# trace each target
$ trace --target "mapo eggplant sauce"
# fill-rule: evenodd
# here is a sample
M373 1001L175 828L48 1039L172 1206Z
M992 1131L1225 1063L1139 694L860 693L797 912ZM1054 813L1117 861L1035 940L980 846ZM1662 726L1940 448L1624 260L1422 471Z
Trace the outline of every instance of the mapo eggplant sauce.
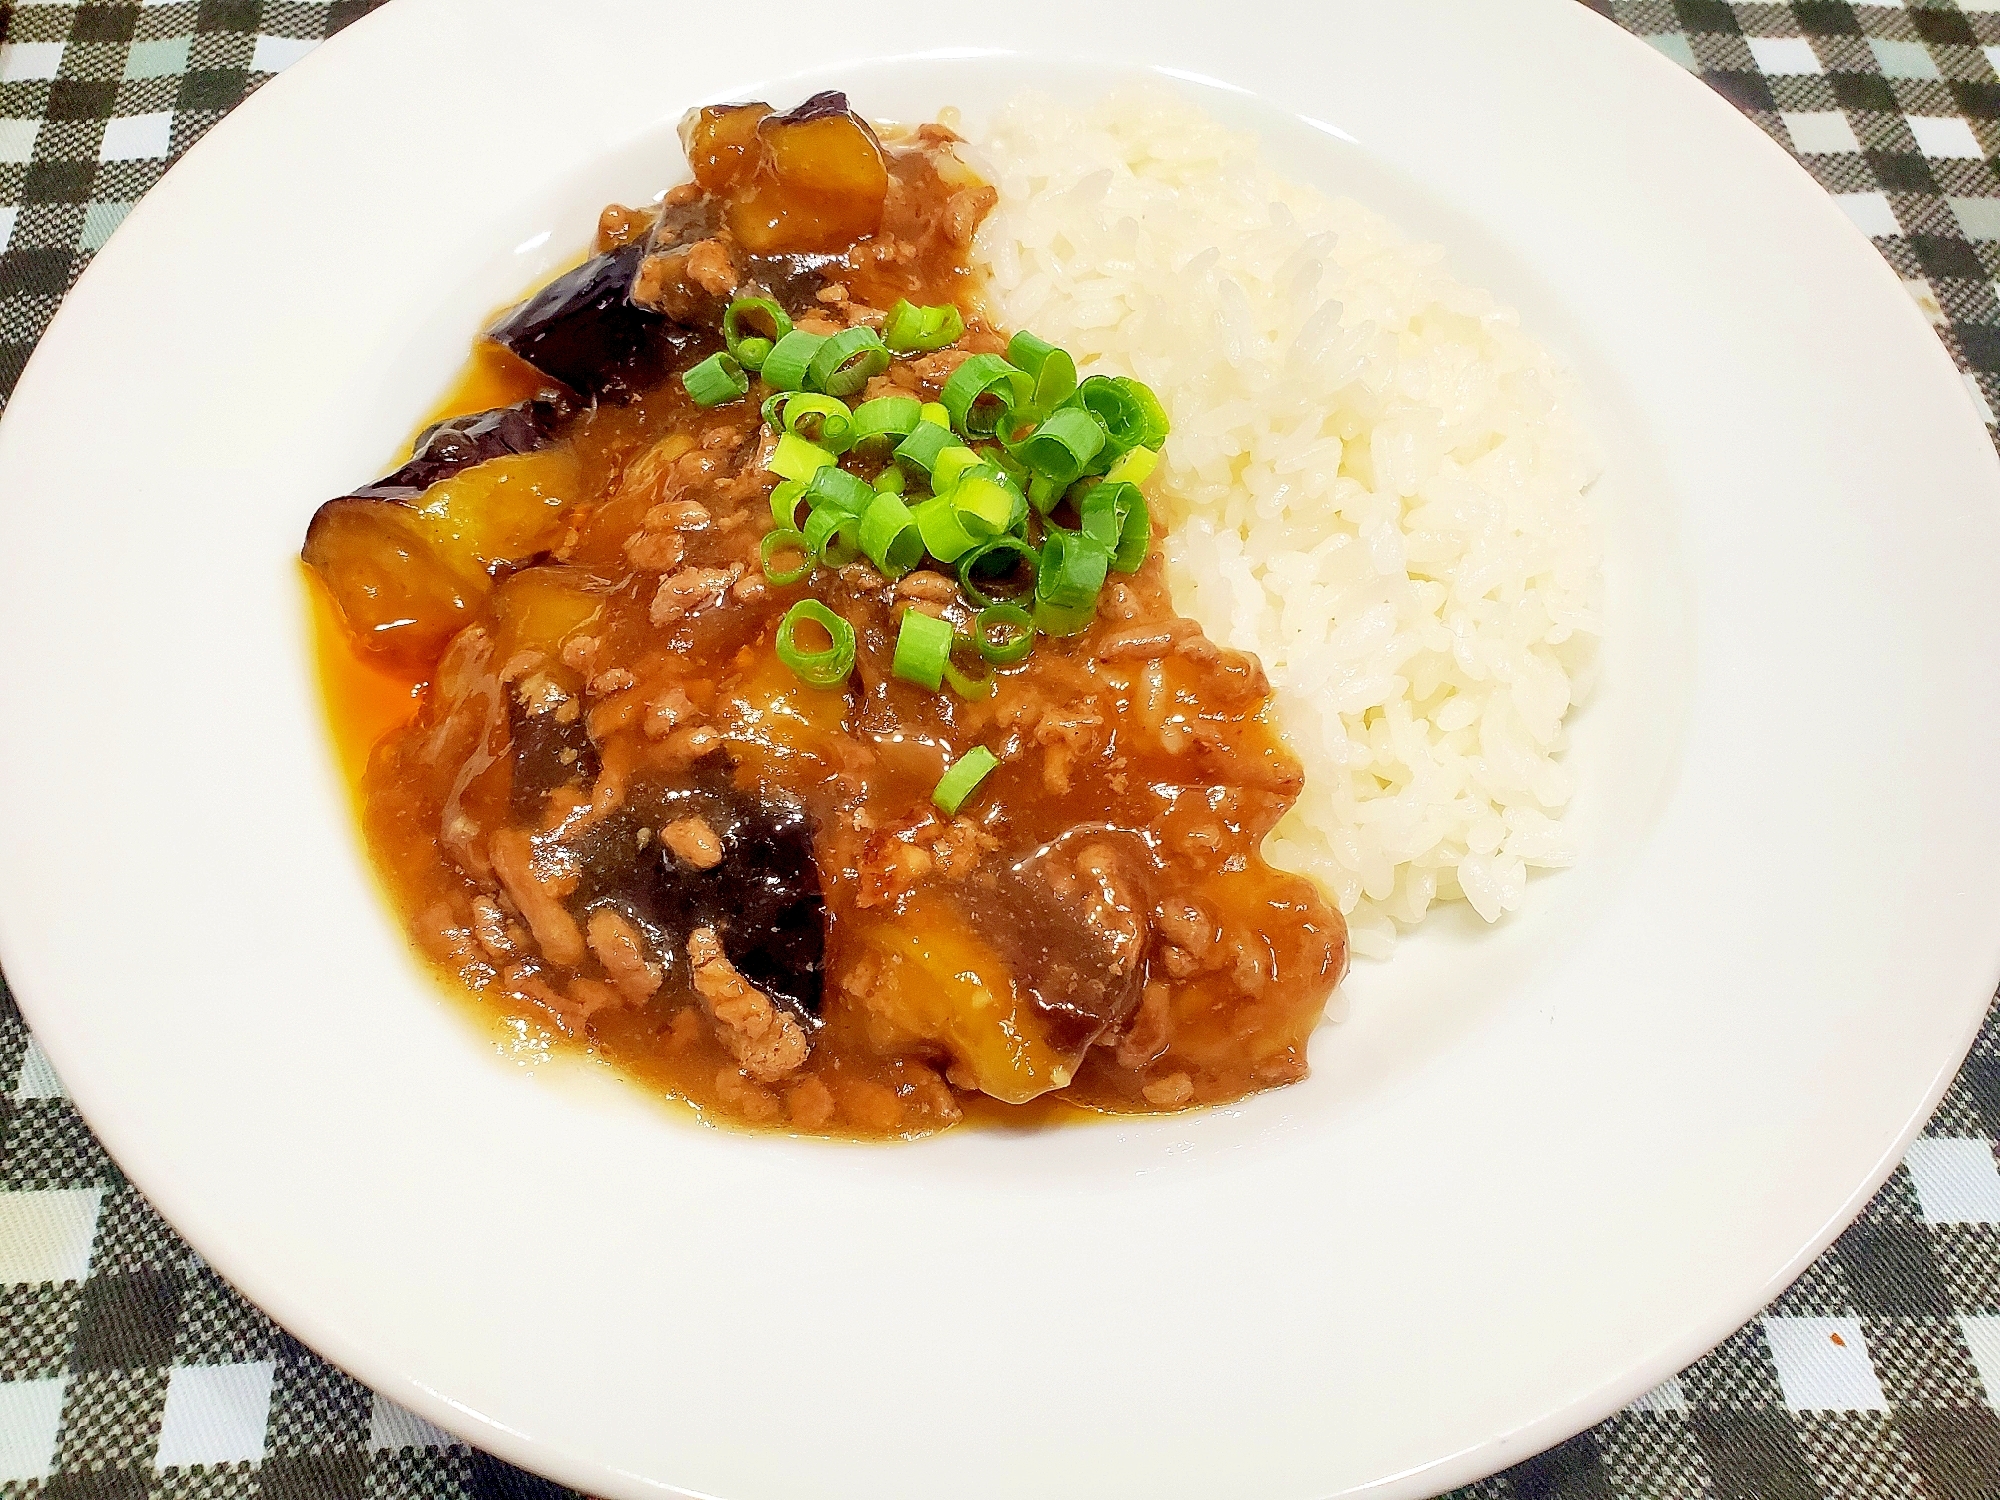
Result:
M965 1119L1047 1121L1066 1105L1163 1112L1235 1098L1305 1076L1307 1039L1346 963L1345 925L1311 884L1266 865L1259 845L1302 789L1301 769L1273 731L1263 670L1174 613L1142 489L1166 421L1143 386L1076 377L1061 350L984 325L963 254L994 195L957 159L948 129L879 134L831 94L780 115L761 105L700 110L682 128L696 181L649 209L607 208L594 256L497 319L445 411L394 473L320 508L303 548L322 620L324 678L368 847L394 907L427 959L489 1009L596 1051L645 1085L724 1122L854 1138L916 1138Z

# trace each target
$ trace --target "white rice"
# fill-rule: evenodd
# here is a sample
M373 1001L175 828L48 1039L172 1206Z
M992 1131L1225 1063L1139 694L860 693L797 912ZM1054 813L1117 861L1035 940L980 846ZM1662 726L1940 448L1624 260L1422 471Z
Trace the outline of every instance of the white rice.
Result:
M1004 321L1070 348L1084 369L1138 376L1160 393L1174 427L1153 491L1173 527L1166 547L1177 602L1216 638L1259 655L1275 685L1278 721L1307 769L1306 792L1266 847L1272 862L1316 878L1348 916L1354 952L1381 957L1435 902L1463 898L1489 922L1521 905L1529 868L1568 865L1575 852L1558 819L1573 792L1563 720L1586 683L1600 627L1600 562L1584 492L1598 468L1569 377L1491 296L1450 277L1440 248L1410 242L1373 211L1278 179L1256 146L1167 91L1124 91L1081 111L1036 94L1014 99L973 148L1001 197L976 246Z

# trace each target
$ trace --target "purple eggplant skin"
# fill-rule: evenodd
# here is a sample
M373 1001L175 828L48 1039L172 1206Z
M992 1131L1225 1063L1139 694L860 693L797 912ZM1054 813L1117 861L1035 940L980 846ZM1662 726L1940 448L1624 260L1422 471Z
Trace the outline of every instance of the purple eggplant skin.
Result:
M635 243L589 260L505 313L486 333L531 365L583 395L621 404L667 376L704 337L630 301L629 290L646 247Z
M574 410L574 402L565 395L552 399L547 397L444 420L425 430L413 446L412 457L395 472L350 493L353 498L400 501L413 499L429 486L475 464L497 457L534 451L550 441Z
M847 97L842 91L828 90L812 95L790 110L777 116L774 124L801 124L829 116L844 115L850 113Z

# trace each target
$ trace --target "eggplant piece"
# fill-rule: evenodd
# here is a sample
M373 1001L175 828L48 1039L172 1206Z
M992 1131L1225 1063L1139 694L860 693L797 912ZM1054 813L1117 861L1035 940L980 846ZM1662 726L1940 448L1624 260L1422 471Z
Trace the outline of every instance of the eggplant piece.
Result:
M590 739L581 713L564 717L551 710L535 711L517 690L508 694L512 768L509 810L514 822L533 828L542 820L547 795L562 786L594 783L601 765L598 749Z
M631 301L630 288L647 247L635 243L595 258L554 281L503 315L486 333L528 363L581 394L624 403L665 376L694 351L700 336Z
M812 95L790 110L775 116L775 124L802 124L830 116L842 116L851 114L847 97L843 91L827 90Z
M1049 1045L1075 1061L1100 1037L1121 1027L1137 1008L1143 988L1148 876L1154 861L1141 836L1106 826L1088 825L1054 841L1006 870L987 870L953 888L954 899L964 917L1001 957L1017 991L1039 1018ZM1114 880L1120 900L1110 900Z
M730 961L744 977L811 1029L822 1016L826 917L822 883L813 854L814 827L808 813L791 801L739 789L719 758L686 782L669 783L648 777L635 778L621 807L595 821L569 841L570 866L582 875L567 903L581 924L595 907L610 905L649 931L659 959L670 971L683 963L689 936L698 927L714 928ZM680 819L701 818L721 843L721 860L708 869L695 869L662 844L661 831ZM652 830L642 844L640 830Z
M440 480L473 465L496 457L533 451L548 443L575 408L565 397L543 398L448 419L426 429L414 443L411 458L394 472L352 492L350 497L377 500L409 500Z
M301 556L323 583L353 642L364 651L405 667L415 668L434 663L447 642L467 623L489 587L486 577L453 569L437 551L412 508L401 501L349 496L327 502L315 513L307 532Z

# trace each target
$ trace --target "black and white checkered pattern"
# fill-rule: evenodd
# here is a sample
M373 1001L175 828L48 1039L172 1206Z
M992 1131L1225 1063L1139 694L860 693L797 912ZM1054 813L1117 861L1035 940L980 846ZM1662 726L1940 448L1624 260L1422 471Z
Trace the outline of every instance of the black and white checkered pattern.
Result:
M555 1500L567 1493L459 1444L315 1358L206 1268L119 1174L78 1117L0 984L0 1499L37 1493L68 1500L185 1500L496 1497ZM1955 1085L1903 1165L1858 1220L1771 1308L1715 1351L1599 1427L1456 1495L1504 1500L1808 1500L1966 1500L2000 1493L2000 1010L1997 1005ZM1705 79L1802 160L1900 273L1992 413L2000 399L2000 0L1733 4L1720 0L1588 0L1595 8ZM257 85L377 0L147 0L143 3L0 5L0 401L77 272L173 158Z

